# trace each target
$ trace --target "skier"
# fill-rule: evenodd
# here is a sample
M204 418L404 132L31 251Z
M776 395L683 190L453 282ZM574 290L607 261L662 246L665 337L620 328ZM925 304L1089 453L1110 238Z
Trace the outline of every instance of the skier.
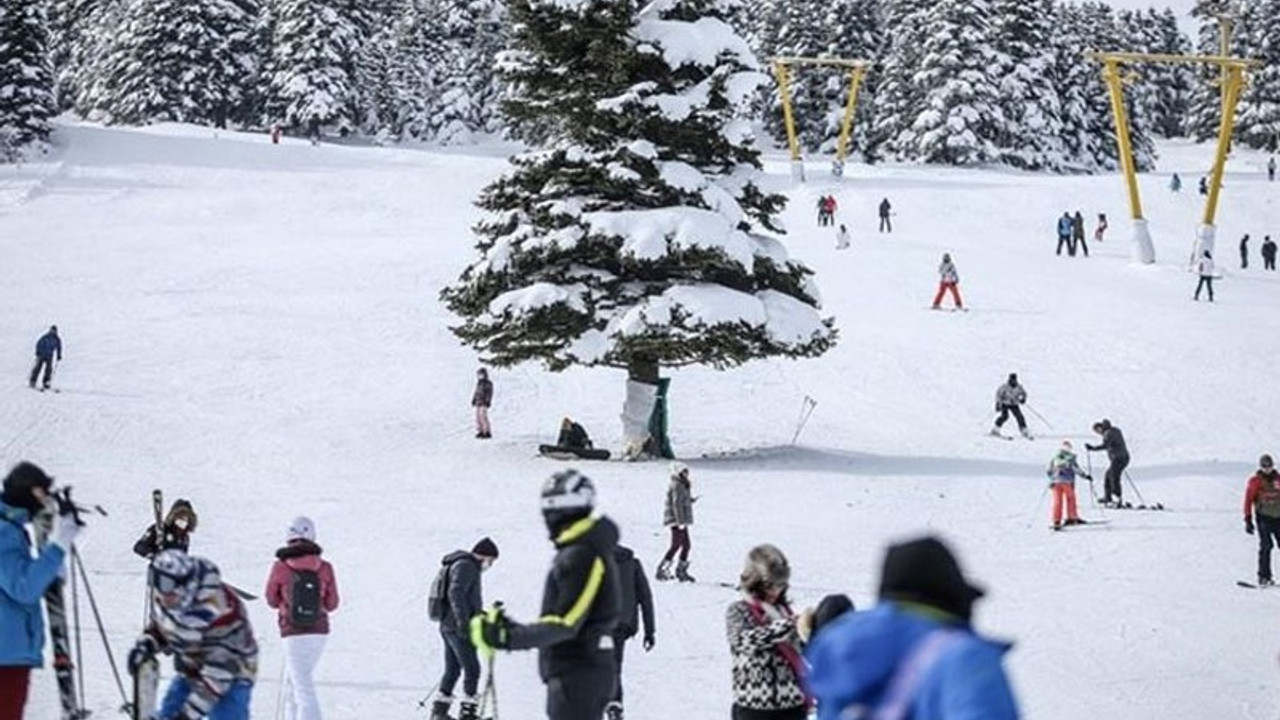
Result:
M733 720L805 720L810 704L804 686L804 662L801 656L797 620L786 597L790 575L789 562L778 548L769 544L761 544L749 551L740 579L742 597L728 606L726 613L727 638L732 658Z
M1209 251L1204 251L1201 259L1197 264L1197 270L1199 279L1193 299L1199 301L1200 293L1202 288L1207 288L1208 292L1208 298L1210 302L1214 301L1213 283L1215 266Z
M878 207L879 219L879 232L892 232L891 217L891 204L887 197L884 197Z
M1271 454L1263 454L1259 461L1259 469L1248 481L1244 498L1244 519L1246 533L1252 535L1257 532L1259 543L1257 566L1257 580L1259 586L1274 585L1270 558L1275 541L1280 541L1280 475L1276 472Z
M57 579L65 558L69 555L80 528L71 501L57 498L52 490L53 480L40 467L28 462L20 462L5 477L0 498L0 720L22 720L31 670L42 666L45 633L41 598L48 587ZM45 509L45 505L52 498L58 505L53 529L46 544L38 548L33 556L25 525Z
M620 613L620 591L614 549L618 539L618 527L606 517L591 516L595 503L595 488L590 479L571 468L555 473L544 485L541 495L542 515L557 551L544 588L541 619L522 625L508 618L498 605L471 620L471 638L482 653L491 654L495 648L513 650L539 647L539 673L548 688L546 710L549 720L600 720L613 693L616 669L612 649L612 632Z
M1064 439L1061 447L1051 460L1045 474L1050 478L1049 486L1053 493L1052 516L1052 529L1059 530L1065 525L1087 524L1078 515L1077 497L1075 490L1075 480L1077 475L1092 481L1092 477L1081 470L1071 442ZM1065 502L1066 518L1063 522L1063 506Z
M492 403L493 391L493 386L485 368L478 368L477 373L477 379L471 402L471 405L475 408L476 438L487 439L491 437L491 430L488 415L488 410Z
M1077 211L1072 218L1072 232L1071 245L1074 247L1079 247L1085 257L1089 257L1089 253L1086 241L1085 222L1081 212Z
M656 641L656 632L652 594L641 564L630 548L619 545L614 548L620 583L621 613L612 634L616 671L616 685L613 697L606 707L606 720L623 720L622 668L625 654L625 644L639 632L639 619L643 618L644 633L642 645L645 652L651 651Z
M817 215L817 221L819 226L822 227L826 226L827 206L827 197L824 195L820 195L816 201Z
M1093 431L1101 436L1101 442L1097 445L1086 444L1086 451L1106 450L1110 462L1104 477L1104 496L1100 503L1109 506L1124 507L1122 495L1122 473L1131 461L1123 435L1119 428L1112 425L1109 420L1104 418L1092 426Z
M663 524L670 529L670 545L656 571L656 579L660 581L670 580L673 576L670 571L671 563L678 550L680 554L674 577L681 582L695 582L694 578L688 574L688 557L691 547L689 528L693 523L693 504L697 499L692 496L688 465L675 460L670 466L670 479L663 512Z
M1095 242L1101 243L1104 239L1104 235L1109 226L1107 218L1104 213L1098 213L1098 219L1094 234Z
M155 524L150 525L132 548L136 555L149 559L165 549L177 549L187 553L189 548L190 534L194 532L197 526L198 518L190 502L184 499L178 499L172 505L162 522L162 530L157 536L157 529Z
M458 720L476 720L478 716L478 691L480 671L476 648L469 637L469 621L484 610L482 590L482 573L494 564L499 556L498 546L488 537L484 537L475 544L470 552L457 550L444 556L441 562L444 577L439 625L445 653L444 669L431 709L431 720L451 720L449 712L453 699L453 692L460 675L463 679L464 695L461 699Z
M1248 265L1248 242L1250 238L1249 234L1245 234L1240 242L1239 247L1241 262L1241 269L1247 269Z
M1180 177L1177 173L1174 173L1171 178L1170 183L1170 190L1175 193L1178 193L1180 191L1182 184Z
M320 720L321 714L312 675L325 646L330 629L329 616L339 606L339 593L332 565L321 558L322 548L317 544L314 522L305 516L299 516L292 521L286 532L286 544L274 553L277 559L271 569L264 594L267 605L277 610L279 627L285 650L285 679L290 691L286 696L284 720Z
M1263 243L1261 247L1261 253L1264 264L1264 270L1275 271L1276 252L1277 248L1276 243L1272 241L1270 235L1265 235Z
M244 605L236 593L222 582L219 568L210 560L170 549L158 553L150 564L149 577L153 598L151 621L128 656L129 671L135 674L142 664L160 652L173 654L179 672L171 682L156 716L157 720L247 720L256 673L258 648Z
M834 224L834 217L836 210L837 212L838 204L833 194L825 198L825 209L826 225L830 225Z
M1275 180L1277 166L1275 157L1273 156L1269 158L1267 165L1267 173L1269 182Z
M1068 211L1064 211L1063 215L1058 220L1056 226L1058 241L1055 255L1061 256L1063 248L1067 248L1069 256L1074 256L1075 252L1075 248L1072 242L1071 237L1073 221Z
M1208 191L1207 178L1204 176L1202 176L1199 181L1199 195L1208 195Z
M1033 438L1027 430L1026 421L1019 407L1027 401L1027 394L1024 387L1019 385L1016 373L1011 373L1006 383L997 388L995 406L999 415L989 434L1002 437L1000 429L1007 420L1010 414L1016 419L1021 435L1029 440Z
M835 720L852 717L946 720L953 718L982 718L986 720L1017 720L1019 712L1001 661L1011 644L980 637L971 626L973 605L985 592L965 579L952 552L939 539L928 537L889 547L884 557L879 590L879 603L873 610L846 615L816 636L806 652L810 667L809 686L817 701L818 720Z
M29 378L29 386L35 389L38 376L43 368L42 390L49 390L53 371L53 364L55 357L58 362L62 362L62 346L56 325L52 325L48 332L39 338L35 347L36 361Z
M844 249L850 246L849 234L845 225L839 225L839 230L836 237L836 249Z
M945 292L949 291L957 309L963 309L963 304L958 289L958 273L949 253L944 253L938 269L940 277L939 285L931 306L935 310L939 309Z

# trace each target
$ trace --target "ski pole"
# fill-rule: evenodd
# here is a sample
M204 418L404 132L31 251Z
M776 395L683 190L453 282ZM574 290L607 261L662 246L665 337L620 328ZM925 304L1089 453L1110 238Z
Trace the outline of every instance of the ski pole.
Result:
M82 636L79 611L79 599L77 575L72 560L68 564L69 582L71 590L72 608L72 623L74 630L74 649L75 657L74 664L77 676L76 687L79 708L77 712L77 717L84 717L89 714L84 708L85 699ZM74 551L74 544L71 549Z
M125 706L130 706L130 701L126 693L112 649L110 645L96 600L93 594L83 562L77 550L73 546L72 553L72 559L81 577L87 598L97 626L117 686Z
M1132 479L1127 469L1124 472L1125 477L1129 482L1130 486L1138 497L1140 503L1145 506L1146 505L1145 500L1141 494L1136 484Z
M1029 404L1025 404L1028 410L1046 426L1050 431L1054 431L1055 429L1044 417Z
M817 403L811 396L806 395L802 401L802 407L795 432L791 444L795 445L810 416L815 408Z
M483 720L498 720L498 706L494 673L496 653L490 653L486 659L487 673L486 682L478 712L479 717ZM492 709L492 715L486 715L485 711L490 705Z
M284 715L284 705L286 693L286 685L289 684L291 693L291 684L287 672L287 656L282 656L280 675L274 718L280 720Z
M429 690L427 694L419 701L418 706L420 708L425 708L431 700L440 686L440 682L438 680Z

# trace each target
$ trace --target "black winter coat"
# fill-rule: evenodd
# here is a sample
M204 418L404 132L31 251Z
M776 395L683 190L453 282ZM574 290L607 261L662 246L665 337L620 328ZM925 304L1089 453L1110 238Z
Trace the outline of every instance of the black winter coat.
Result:
M508 640L509 649L539 648L539 673L544 682L583 667L612 668L615 663L611 647L601 642L603 638L611 635L620 613L620 590L614 550L619 537L618 527L608 518L584 518L565 529L555 540L557 551L544 587L541 617L537 622L521 625L512 623Z
M654 611L652 593L642 566L630 548L619 546L614 549L617 564L620 584L621 610L614 632L615 637L633 638L639 630L639 621L642 613L645 637L653 637L655 633Z
M453 631L465 637L469 636L468 624L473 616L483 611L481 576L481 568L475 556L463 550L457 550L445 556L442 560L442 564L449 564L446 589L447 602L440 622L442 630Z
M1119 428L1112 426L1105 428L1102 437L1101 444L1094 446L1086 445L1087 449L1094 450L1106 450L1109 459L1114 460L1125 459L1129 459L1129 455L1126 443Z

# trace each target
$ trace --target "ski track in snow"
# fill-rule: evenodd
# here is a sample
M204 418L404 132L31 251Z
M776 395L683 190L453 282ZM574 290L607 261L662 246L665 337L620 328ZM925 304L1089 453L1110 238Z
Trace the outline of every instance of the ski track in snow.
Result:
M776 542L792 559L797 607L837 590L870 607L885 542L928 530L952 540L968 573L991 591L975 615L979 629L1017 642L1007 661L1025 716L1048 720L1088 717L1164 720L1276 716L1276 595L1244 592L1233 581L1252 577L1256 542L1241 531L1240 494L1258 453L1275 451L1276 274L1237 270L1239 235L1277 233L1276 185L1263 180L1264 156L1240 152L1231 161L1219 216L1217 304L1190 302L1195 280L1184 265L1202 205L1193 188L1212 148L1166 144L1159 172L1141 178L1159 264L1130 265L1122 181L1115 176L1064 177L895 166L850 166L841 185L820 177L827 160L813 158L810 184L792 187L781 155L768 163L773 180L790 193L788 250L811 265L842 335L838 348L816 360L759 362L727 372L695 368L672 371L672 443L691 466L697 503L692 539L695 585L655 584L659 644L651 654L629 646L625 682L631 720L724 717L731 701L723 616L745 552L757 542ZM563 464L534 455L567 413L584 424L600 447L618 448L624 373L602 369L549 374L533 366L495 371L494 440L473 440L468 405L477 360L453 338L436 294L472 260L476 192L505 165L495 154L318 146L176 125L135 130L63 125L56 156L23 172L43 179L37 191L0 176L0 227L7 244L0 331L10 349L0 366L12 382L0 395L0 444L6 464L29 457L111 516L92 518L80 544L119 661L141 628L142 564L128 549L150 520L149 489L192 500L201 518L192 548L216 560L228 581L258 593L291 516L312 515L344 599L317 677L326 718L425 717L416 704L438 679L440 638L425 616L425 594L441 554L492 534L503 556L485 578L486 600L503 599L515 619L535 617L551 550L536 509L541 480ZM1090 442L1089 424L1106 415L1124 430L1135 459L1130 471L1148 503L1163 502L1167 513L1099 511L1079 484L1082 516L1111 521L1105 528L1050 533L1044 467L1062 437ZM582 463L650 574L667 541L661 521L665 463ZM531 652L498 657L500 705L505 720L541 718L544 694ZM1035 442L988 439L995 386L1016 370L1049 426L1029 414ZM273 615L261 601L249 604L263 652L252 716L274 718L282 658ZM1054 221L1065 210L1107 214L1112 228L1090 259L1054 257ZM31 343L52 322L67 343L52 395L26 389ZM88 705L105 718L120 704L99 643L88 626L84 643ZM929 313L941 252L953 253L969 313ZM834 250L834 229L815 228L812 207L819 193L835 192L853 247ZM52 672L35 674L29 716L50 718L56 705ZM896 209L893 234L876 233L875 206L887 194ZM804 394L819 401L796 447L789 444ZM1168 193L1167 175L1176 169L1192 192ZM1105 459L1093 461L1099 489Z

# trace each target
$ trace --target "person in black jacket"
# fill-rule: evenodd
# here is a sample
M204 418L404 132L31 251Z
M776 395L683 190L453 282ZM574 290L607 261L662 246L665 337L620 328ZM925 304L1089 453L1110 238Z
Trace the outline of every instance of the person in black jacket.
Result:
M489 378L486 369L480 367L477 371L477 380L471 403L475 410L476 438L486 439L491 438L491 429L488 415L488 411L492 403L493 393L493 383Z
M1271 239L1270 235L1266 235L1261 246L1261 253L1264 265L1264 270L1275 271L1276 267L1277 244Z
M557 551L544 587L541 618L527 625L511 621L497 605L471 620L471 636L475 646L488 655L496 649L539 649L539 673L547 688L546 714L550 720L600 720L614 691L616 669L612 635L621 610L618 570L614 554L619 535L617 526L606 517L592 517L595 500L594 486L590 479L571 468L555 473L545 484L541 493L542 515Z
M196 530L198 518L190 502L185 499L179 499L174 502L162 522L162 526L158 534L156 524L150 525L144 533L135 543L132 550L141 557L150 559L163 550L176 549L186 552L189 550L190 534Z
M469 620L483 611L481 574L495 562L499 555L497 545L486 536L476 543L470 552L458 550L443 557L442 565L447 566L446 601L439 623L445 654L444 670L431 709L431 720L453 720L448 713L453 700L453 691L461 674L463 678L464 697L460 700L460 713L457 720L477 720L480 667L476 647L469 641Z
M618 544L615 549L615 559L617 564L620 583L621 613L613 632L614 654L616 661L616 688L612 699L606 707L606 720L623 720L623 709L622 668L626 642L638 633L641 616L644 624L643 647L646 653L653 648L656 640L654 614L652 594L641 564L630 548Z
M1091 426L1094 431L1102 436L1102 442L1097 445L1086 444L1087 451L1096 451L1103 450L1107 452L1110 464L1105 474L1104 497L1101 502L1105 505L1123 506L1122 491L1122 474L1130 462L1130 458L1124 438L1119 428L1113 425L1105 418Z
M62 362L62 346L56 325L50 327L49 331L39 338L35 347L36 361L29 378L29 386L34 389L43 369L42 390L49 390L51 382L55 357L58 362Z

